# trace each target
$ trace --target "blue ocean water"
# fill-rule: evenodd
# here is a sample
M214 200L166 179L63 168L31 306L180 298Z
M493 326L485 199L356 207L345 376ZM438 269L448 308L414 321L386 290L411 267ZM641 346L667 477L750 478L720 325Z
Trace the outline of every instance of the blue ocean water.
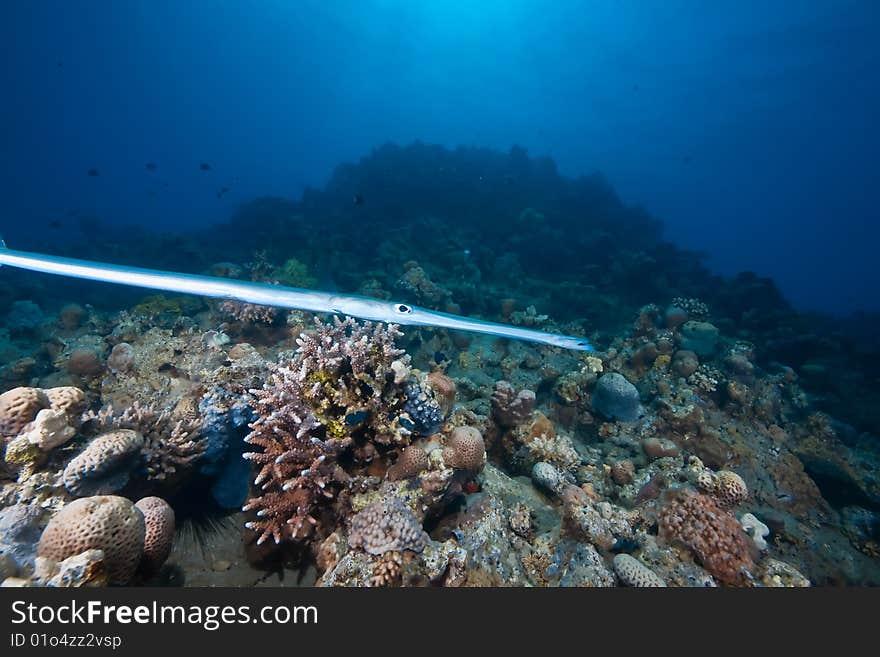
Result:
M5 2L0 9L3 147L0 153L0 234L12 249L401 302L507 326L584 337L597 347L593 355L432 328L404 328L403 336L372 335L368 369L346 345L363 327L315 328L309 314L0 269L0 379L3 391L80 389L67 447L34 451L36 410L57 407L38 392L24 421L2 404L6 486L0 523L31 513L23 483L42 472L62 472L106 432L135 431L144 435L123 464L66 485L61 497L83 491L164 497L185 522L241 529L239 506L249 512L250 564L291 559L266 550L263 542L310 546L313 557L343 519L371 509L370 486L396 486L406 463L455 473L420 522L436 544L453 539L480 565L479 539L494 508L518 536L499 548L517 562L504 581L486 581L478 565L460 576L470 584L570 584L628 582L614 555L625 551L656 567L664 560L655 545L635 542L639 524L587 528L591 503L643 510L662 540L674 513L699 515L712 486L727 491L733 471L753 493L748 503L716 496L754 538L764 528L772 544L753 555L730 539L751 582L801 581L771 560L784 561L812 583L880 584L880 446L878 202L880 7L869 0L806 0L797 3L598 0L246 2ZM251 426L285 389L305 405L271 415L313 419L336 471L300 490L343 488L319 503L299 498L257 518L283 516L282 529L254 518L273 491L248 482L270 453L300 463ZM670 583L745 583L712 559L696 538L677 536L695 560L659 576ZM543 573L529 571L518 550L543 532L556 536ZM343 367L297 343L298 333L316 331L341 350ZM459 466L474 439L455 430L476 430L485 444L486 469ZM215 583L226 569L181 560L190 583ZM312 389L270 373L275 363L296 362ZM10 536L7 546L25 576L34 556ZM368 539L350 537L346 559L369 559ZM834 549L826 559L814 555L811 522ZM341 583L324 550L323 583ZM401 374L394 338L417 374ZM254 573L234 570L222 583L245 584ZM534 488L516 488L517 474L531 478ZM577 572L559 570L562 561L583 563ZM413 520L392 504L402 527Z
M223 221L237 204L264 193L296 197L306 185L322 185L332 168L385 142L483 146L505 150L518 143L534 154L553 157L563 174L575 176L601 171L628 204L639 204L664 221L668 237L684 247L708 252L710 266L726 275L749 269L774 278L797 307L843 312L878 309L880 281L873 260L877 214L874 193L878 144L877 6L869 0L813 0L770 7L761 2L560 2L428 2L266 2L255 8L241 4L68 2L7 3L3 8L5 146L2 162L5 234L27 240L30 225L62 219L72 210L143 227L179 228ZM214 166L208 177L197 168L203 160Z

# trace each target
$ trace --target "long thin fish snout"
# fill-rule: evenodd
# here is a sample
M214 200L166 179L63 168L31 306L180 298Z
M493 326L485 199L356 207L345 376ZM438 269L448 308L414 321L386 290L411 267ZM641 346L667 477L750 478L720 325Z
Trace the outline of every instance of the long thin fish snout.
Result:
M592 345L583 337L563 335L469 318L420 308L403 303L390 302L364 297L205 276L102 263L12 250L0 238L0 263L23 269L75 278L216 298L230 299L254 304L315 312L344 314L363 319L408 325L430 326L493 335L506 338L534 342L576 351L593 351Z

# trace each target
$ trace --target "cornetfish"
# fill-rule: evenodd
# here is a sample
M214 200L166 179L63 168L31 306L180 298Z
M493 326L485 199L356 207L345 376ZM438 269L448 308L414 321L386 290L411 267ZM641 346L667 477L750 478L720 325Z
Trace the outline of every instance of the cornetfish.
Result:
M401 302L395 302L355 295L348 295L260 283L118 265L12 250L0 239L0 264L28 270L76 278L217 298L235 300L254 304L322 313L334 313L362 319L402 325L437 327L493 335L506 338L528 341L579 351L594 351L592 346L586 338L534 330L435 311Z

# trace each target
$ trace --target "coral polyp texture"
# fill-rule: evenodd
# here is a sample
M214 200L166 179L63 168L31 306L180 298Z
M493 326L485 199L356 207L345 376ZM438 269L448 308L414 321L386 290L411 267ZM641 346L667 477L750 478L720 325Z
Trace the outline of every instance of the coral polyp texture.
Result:
M126 584L132 579L143 556L145 532L144 516L129 499L115 496L98 496L78 499L70 503L54 516L42 534L38 548L39 556L59 562L90 549L103 551L103 558L110 584Z
M547 158L530 157L521 147L506 152L416 144L406 147L387 145L335 171L325 189L309 189L298 202L272 196L242 203L226 223L172 239L94 229L85 243L58 245L58 255L273 284L360 295L364 310L375 300L400 304L401 323L420 317L405 312L414 302L441 313L587 339L596 350L585 352L432 326L389 324L177 294L82 284L49 286L27 272L0 267L0 582L45 586L185 585L774 587L880 585L880 398L875 317L833 318L793 310L770 280L748 272L727 279L710 273L698 257L663 240L660 221L621 202L601 175L567 180Z
M707 570L720 581L727 584L743 584L750 577L754 564L748 538L736 518L722 508L709 496L691 491L682 490L677 492L662 510L659 516L661 535L673 541L680 542L693 552L696 557Z
M134 506L143 514L145 526L144 546L141 564L148 573L157 573L167 559L172 549L175 526L175 515L173 510L163 498L153 496L140 499Z

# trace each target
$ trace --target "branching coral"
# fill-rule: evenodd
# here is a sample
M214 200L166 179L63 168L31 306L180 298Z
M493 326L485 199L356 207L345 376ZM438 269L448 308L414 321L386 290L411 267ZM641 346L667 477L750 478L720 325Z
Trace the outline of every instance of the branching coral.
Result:
M84 416L84 420L95 423L102 431L128 429L138 432L144 439L142 454L147 480L165 480L182 473L206 452L208 442L199 436L201 429L201 421L192 418L175 419L169 410L159 410L150 405L143 405L136 401L123 411L118 411L111 407L105 407L96 413L90 412Z
M274 307L258 305L249 303L231 300L220 302L219 308L222 312L232 317L236 320L243 323L258 324L272 324L278 315L278 309Z
M274 366L263 388L250 391L256 396L259 415L245 441L262 449L244 455L260 468L254 482L260 492L245 504L244 510L256 512L257 518L246 525L258 534L258 545L272 537L277 544L284 539L307 537L317 523L317 508L333 499L349 475L337 463L341 454L350 451L356 463L369 461L378 454L378 446L408 442L408 433L395 422L405 400L401 387L395 381L396 363L406 365L409 359L393 342L401 334L396 327L335 318L331 325L317 321L315 334L302 334L297 342L299 347L293 357Z

